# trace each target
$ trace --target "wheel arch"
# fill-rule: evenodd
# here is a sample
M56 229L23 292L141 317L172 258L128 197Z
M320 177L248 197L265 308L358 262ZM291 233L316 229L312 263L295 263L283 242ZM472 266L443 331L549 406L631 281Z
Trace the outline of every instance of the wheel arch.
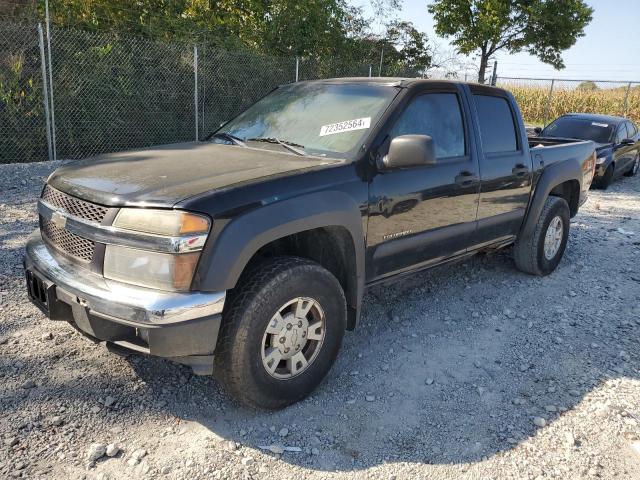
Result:
M571 218L576 215L579 207L580 195L582 188L581 182L583 177L581 168L578 162L568 161L564 161L548 165L544 170L535 187L528 209L526 217L520 232L520 236L526 236L531 235L534 229L538 218L544 206L546 199L550 196L558 196L564 198L569 205Z
M290 255L303 257L317 262L335 275L344 289L348 308L348 329L354 329L358 321L364 288L364 233L361 212L354 200L342 191L315 193L289 199L255 209L232 220L213 238L211 247L200 263L198 288L208 291L229 291L230 297L243 275L265 259L277 255Z
M580 185L579 181L574 179L575 180L568 180L553 187L548 196L555 196L563 198L569 206L570 213L570 217L574 217L578 211L580 196Z

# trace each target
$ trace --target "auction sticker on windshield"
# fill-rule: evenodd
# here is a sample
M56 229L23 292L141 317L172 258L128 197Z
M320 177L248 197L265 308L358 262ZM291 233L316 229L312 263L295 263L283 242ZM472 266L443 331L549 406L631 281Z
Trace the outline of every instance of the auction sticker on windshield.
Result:
M349 120L321 126L319 136L323 136L336 134L351 131L366 129L370 128L371 117L366 117L362 118Z

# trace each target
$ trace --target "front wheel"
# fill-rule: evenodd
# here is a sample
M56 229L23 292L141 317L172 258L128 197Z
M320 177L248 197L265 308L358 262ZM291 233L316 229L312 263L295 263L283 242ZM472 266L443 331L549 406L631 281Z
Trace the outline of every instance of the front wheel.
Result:
M625 176L631 177L635 176L640 168L640 154L637 154L630 170L625 173Z
M278 257L264 264L245 278L224 316L221 334L216 350L215 372L230 393L241 402L253 408L274 409L281 408L300 400L313 391L329 371L338 353L346 326L346 300L340 284L332 274L315 262L296 257Z
M554 271L562 257L567 243L570 224L570 217L569 206L563 198L550 196L546 200L533 232L530 236L517 239L514 250L514 257L517 268L527 273L542 276L547 275Z

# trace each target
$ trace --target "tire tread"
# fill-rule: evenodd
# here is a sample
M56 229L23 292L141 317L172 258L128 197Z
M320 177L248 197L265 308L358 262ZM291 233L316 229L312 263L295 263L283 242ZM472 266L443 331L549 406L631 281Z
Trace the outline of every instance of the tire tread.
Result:
M538 254L540 243L543 239L542 230L544 228L546 220L552 210L559 203L567 203L562 197L549 196L546 200L535 227L531 235L527 237L518 237L514 249L514 258L517 268L522 271L534 275L541 276L545 274L540 267L538 260Z
M264 289L266 285L279 276L281 281L293 272L307 271L320 269L329 275L335 281L338 291L343 292L337 279L317 263L300 257L288 256L281 256L266 261L247 273L242 275L228 309L225 309L223 321L216 348L214 362L214 374L224 385L230 394L244 404L255 409L270 409L283 407L282 403L276 402L270 404L268 399L262 393L243 373L246 369L239 355L234 355L233 346L247 341L248 336L251 332L243 326L242 319L248 315L252 315L251 308L255 297L265 294ZM342 301L347 304L343 293Z

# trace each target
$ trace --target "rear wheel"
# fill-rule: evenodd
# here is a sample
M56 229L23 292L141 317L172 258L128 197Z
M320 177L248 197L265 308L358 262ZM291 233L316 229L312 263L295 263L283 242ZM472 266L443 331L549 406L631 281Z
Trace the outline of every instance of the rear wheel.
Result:
M630 170L628 170L625 174L625 176L631 177L635 176L640 168L640 154L637 154L632 165Z
M615 169L614 164L610 164L605 171L605 172L598 182L598 187L604 190L606 190L610 185L613 179L614 171Z
M527 273L542 276L547 275L555 270L561 259L565 250L568 237L570 222L569 206L563 198L550 196L546 201L532 234L528 237L518 238L514 250L514 257L517 268Z
M315 262L295 257L278 257L260 267L245 278L224 316L224 323L216 351L215 372L231 394L243 403L254 408L275 409L284 407L303 398L316 388L331 368L339 350L346 326L346 303L343 291L337 279L328 271Z

